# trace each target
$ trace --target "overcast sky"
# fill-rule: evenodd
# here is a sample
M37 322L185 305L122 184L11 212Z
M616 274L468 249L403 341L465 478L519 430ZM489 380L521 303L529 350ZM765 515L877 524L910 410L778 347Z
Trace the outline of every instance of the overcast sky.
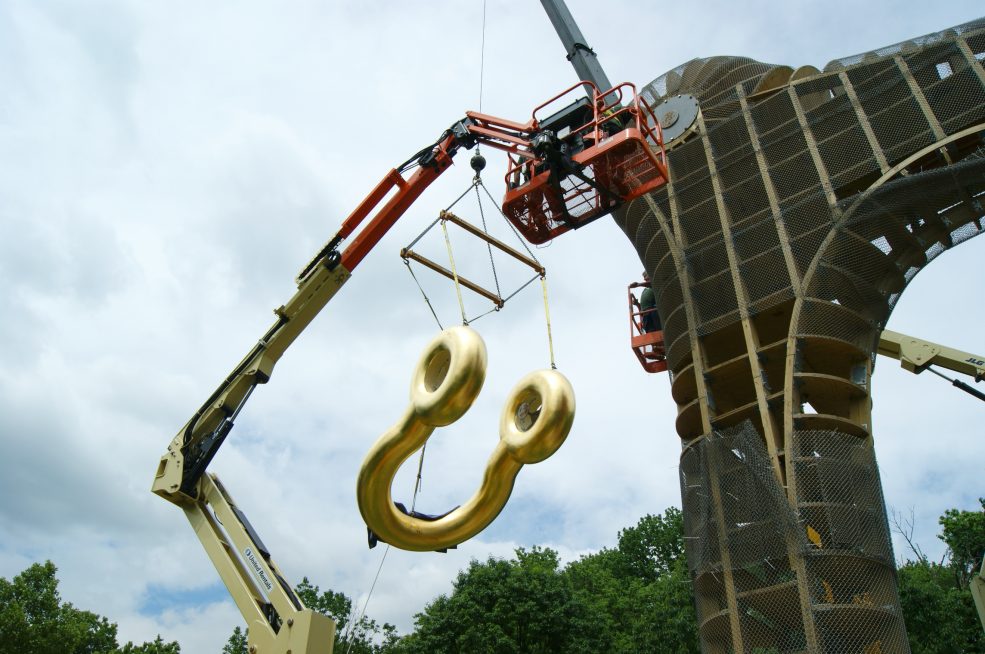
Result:
M118 622L122 639L178 639L188 654L218 652L240 618L180 510L148 492L158 459L175 433L274 319L270 311L292 296L294 275L386 171L429 143L479 101L482 2L168 2L0 0L0 371L0 576L10 577L37 560L58 564L64 598ZM384 550L368 550L353 491L359 465L369 446L404 411L412 366L438 328L396 253L470 184L466 154L365 261L357 274L278 365L271 383L257 391L213 465L294 583L302 578L363 600ZM417 613L473 558L510 555L516 546L551 545L567 560L614 543L617 531L680 501L677 474L679 447L667 375L645 375L628 349L625 289L642 268L626 237L607 218L536 252L547 267L557 363L575 387L579 412L567 443L553 459L522 470L511 502L492 528L447 555L390 552L367 613L407 631ZM629 3L570 0L569 5L611 79L644 83L693 57L729 54L794 66L826 62L976 19L980 2L959 0L933 4L895 1ZM928 374L916 377L883 360L874 377L876 449L889 508L915 512L917 541L933 558L942 555L935 520L946 507L973 508L982 492L983 405ZM484 392L461 424L438 433L428 448L420 510L441 513L471 496L494 444L500 406L519 377L548 363L541 295L534 286L475 326L487 341L490 365ZM535 105L577 80L538 2L488 0L483 111L523 121ZM971 242L943 256L914 280L888 326L976 353L985 350L980 272L985 242ZM445 326L457 322L452 285L419 271ZM486 253L452 234L472 275L491 282ZM516 287L524 272L499 259L496 269L504 286ZM488 152L487 181L496 197L503 163ZM410 501L413 475L404 472L395 484L395 500ZM430 233L420 248L442 255L441 233ZM478 207L470 198L455 209L478 222ZM467 296L471 315L485 310L482 300Z

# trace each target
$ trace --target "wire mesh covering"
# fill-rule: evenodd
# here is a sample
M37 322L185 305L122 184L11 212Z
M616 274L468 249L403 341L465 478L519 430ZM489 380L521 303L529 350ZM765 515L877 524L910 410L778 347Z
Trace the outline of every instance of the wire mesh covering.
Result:
M792 506L773 471L769 454L751 421L697 440L681 454L680 476L685 518L685 541L689 568L693 577L700 636L704 652L731 652L737 640L746 652L760 648L777 652L906 652L908 648L897 593L892 548L874 453L868 442L836 431L795 431L793 468L795 493Z
M801 603L798 597L795 568L791 567L788 544L795 543L798 550L807 549L807 541L800 533L797 516L787 502L784 491L773 473L769 456L756 429L748 422L733 428L714 433L685 449L681 456L680 475L684 511L685 541L688 564L693 577L700 638L704 652L730 652L734 635L738 635L744 648L773 647L778 653L802 651L806 645Z
M806 585L818 641L818 650L826 652L894 652L909 651L897 591L893 552L875 456L870 442L835 431L796 431L793 435L793 466L796 507L808 543L804 553Z
M669 184L619 211L615 219L633 243L652 279L663 327L673 395L678 404L677 430L684 442L681 477L688 550L704 652L908 652L897 596L893 561L871 435L871 377L879 335L905 286L932 258L985 230L985 19L832 63L822 71L766 64L739 57L695 58L651 82L641 93L655 107L670 96L692 95L700 108L693 126L668 153Z

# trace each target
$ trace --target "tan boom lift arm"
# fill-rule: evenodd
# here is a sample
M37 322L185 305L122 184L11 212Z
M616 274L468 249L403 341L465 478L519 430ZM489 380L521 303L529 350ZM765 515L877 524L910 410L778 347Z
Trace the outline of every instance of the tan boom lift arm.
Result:
M248 625L250 654L307 654L315 652L331 652L335 629L334 620L305 607L281 573L265 545L217 477L204 472L234 424L236 418L257 385L267 383L279 358L348 280L353 270L427 187L451 165L452 157L461 146L474 146L465 121L461 121L444 133L436 144L421 151L397 170L391 170L344 222L339 231L297 276L297 291L284 306L275 309L276 321L172 440L159 462L151 490L182 508ZM342 252L338 248L372 212L373 217ZM405 179L401 173L417 166L413 174Z
M916 374L928 370L950 382L954 386L979 399L985 401L985 394L966 383L942 374L931 366L938 366L973 377L977 383L985 379L985 357L965 352L889 330L883 330L877 350L878 354L899 360L903 368Z
M424 149L397 170L392 169L343 223L339 231L297 276L297 290L287 303L275 310L277 320L172 440L159 462L151 490L182 508L247 624L251 654L270 654L331 652L336 627L332 619L305 607L281 573L265 545L217 477L204 471L233 427L235 419L257 385L267 383L279 358L348 280L353 270L424 190L451 165L451 157L462 146L472 147L460 121L433 146ZM338 248L372 212L373 217L342 252ZM401 173L416 166L414 173L406 180Z

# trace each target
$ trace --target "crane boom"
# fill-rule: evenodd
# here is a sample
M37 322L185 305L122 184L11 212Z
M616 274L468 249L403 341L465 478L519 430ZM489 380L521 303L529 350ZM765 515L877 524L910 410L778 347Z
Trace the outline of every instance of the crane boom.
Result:
M889 330L883 330L877 349L878 354L899 360L903 368L916 374L928 370L952 383L952 385L985 402L985 394L960 380L949 378L930 366L938 366L973 377L977 383L985 379L985 357Z
M973 377L978 381L985 379L985 357L966 352L890 330L883 330L877 352L882 355L900 360L902 368L918 374L929 365L935 365Z
M159 462L151 491L181 507L246 622L251 654L311 654L316 651L331 654L335 631L334 620L305 606L280 571L267 547L217 477L204 471L233 427L235 419L257 385L267 383L279 358L349 279L353 270L428 186L449 166L456 149L469 143L448 130L434 146L421 151L414 162L420 166L407 180L396 170L391 170L345 221L337 234L302 270L296 280L298 288L288 302L275 310L276 321L172 440ZM342 252L339 247L375 209L375 214ZM376 209L394 189L388 200Z
M344 222L338 233L302 271L297 280L298 289L288 302L274 310L277 320L172 440L165 455L161 458L152 488L153 492L180 505L197 498L196 484L232 427L236 417L255 387L268 381L277 362L286 350L349 279L352 272L413 202L451 163L451 158L458 146L455 136L448 134L428 154L429 164L420 166L408 180L392 169ZM375 214L363 230L359 232L348 247L340 253L337 248L395 187L396 192Z

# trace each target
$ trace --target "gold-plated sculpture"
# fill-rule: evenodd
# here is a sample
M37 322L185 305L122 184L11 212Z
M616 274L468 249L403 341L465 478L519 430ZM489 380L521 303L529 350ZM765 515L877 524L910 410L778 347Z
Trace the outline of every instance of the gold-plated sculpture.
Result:
M573 389L567 379L556 370L540 370L526 375L511 391L501 414L498 442L487 464L480 487L466 503L436 520L424 520L398 511L391 497L392 480L400 466L429 439L435 428L452 424L468 411L482 387L487 363L486 347L478 333L468 327L458 326L444 330L426 348L413 374L409 406L399 420L377 440L365 458L357 482L357 498L360 511L368 527L382 540L396 547L413 551L430 551L454 546L477 534L492 522L504 507L511 493L516 476L524 464L538 463L551 456L565 440L573 423L575 406Z

